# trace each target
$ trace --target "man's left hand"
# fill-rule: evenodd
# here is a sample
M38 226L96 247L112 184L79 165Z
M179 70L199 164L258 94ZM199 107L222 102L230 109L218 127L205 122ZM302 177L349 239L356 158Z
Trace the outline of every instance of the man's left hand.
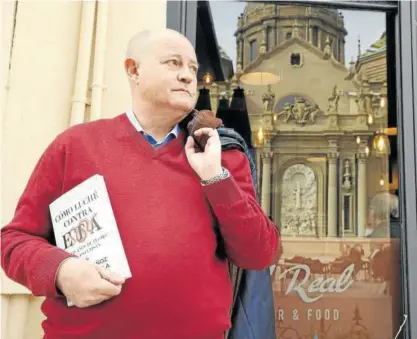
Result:
M195 148L195 141L190 135L188 138L185 147L185 151L189 164L200 178L202 180L208 180L222 173L221 158L221 142L217 130L210 128L202 128L195 131L195 136L200 137L198 136L206 135L209 137L207 143L203 152L198 152Z

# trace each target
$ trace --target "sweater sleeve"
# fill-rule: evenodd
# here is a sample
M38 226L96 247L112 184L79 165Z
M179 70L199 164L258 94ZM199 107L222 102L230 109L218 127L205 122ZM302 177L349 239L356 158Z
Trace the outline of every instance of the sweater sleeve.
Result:
M274 264L279 254L279 245L280 239L278 229L269 219L257 202L253 184L248 160L244 154L237 150L223 152L223 166L229 170L231 174L229 178L203 187L204 192L219 222L220 231L224 241L227 255L230 261L244 269L260 270Z
M55 141L45 151L35 167L23 192L18 201L14 216L10 222L1 229L1 265L8 277L28 288L35 296L62 297L58 292L55 286L55 275L59 266L63 260L73 255L51 244L55 243L49 213L49 204L61 195L65 156L64 148L59 146Z

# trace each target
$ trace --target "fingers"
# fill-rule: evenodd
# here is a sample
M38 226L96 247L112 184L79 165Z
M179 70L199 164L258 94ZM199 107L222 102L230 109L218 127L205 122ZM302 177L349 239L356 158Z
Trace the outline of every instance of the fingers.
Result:
M101 277L106 280L114 284L119 285L123 284L125 282L125 278L119 274L115 272L110 271L98 266L97 265L97 270Z
M218 131L212 128L206 127L205 128L201 128L195 131L194 133L196 136L200 136L206 134L204 135L209 135L210 137L218 135Z
M196 152L195 147L195 143L194 139L190 136L189 136L185 145L185 151L187 155L187 156L195 153Z
M120 294L122 286L123 285L115 285L112 283L104 279L102 279L96 289L96 293L101 296L107 297L109 298Z

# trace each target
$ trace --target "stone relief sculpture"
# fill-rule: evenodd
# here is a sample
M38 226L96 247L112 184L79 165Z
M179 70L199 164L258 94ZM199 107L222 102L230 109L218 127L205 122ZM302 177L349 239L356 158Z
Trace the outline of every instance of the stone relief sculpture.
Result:
M300 99L295 102L295 104L285 103L282 110L277 114L277 119L283 117L283 121L287 124L290 120L294 120L296 124L303 125L310 123L315 123L316 116L321 113L323 113L317 104L312 104L306 103L304 99Z
M313 236L317 234L317 180L315 174L311 168L304 164L295 164L286 169L283 175L282 184L281 207L281 217L282 233L286 235L308 235Z

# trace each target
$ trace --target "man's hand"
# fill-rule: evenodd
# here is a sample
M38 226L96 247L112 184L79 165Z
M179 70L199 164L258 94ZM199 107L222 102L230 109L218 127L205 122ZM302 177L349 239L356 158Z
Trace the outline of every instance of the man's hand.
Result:
M207 180L216 176L222 173L221 158L221 145L219 136L217 130L210 128L202 128L194 132L196 137L197 136L207 135L209 137L207 143L203 152L197 152L195 148L195 142L193 138L189 136L186 143L185 148L186 155L189 163L201 180Z
M119 294L125 279L117 274L106 270L84 259L70 258L61 265L57 272L56 285L69 300L76 306L82 308L98 304Z

